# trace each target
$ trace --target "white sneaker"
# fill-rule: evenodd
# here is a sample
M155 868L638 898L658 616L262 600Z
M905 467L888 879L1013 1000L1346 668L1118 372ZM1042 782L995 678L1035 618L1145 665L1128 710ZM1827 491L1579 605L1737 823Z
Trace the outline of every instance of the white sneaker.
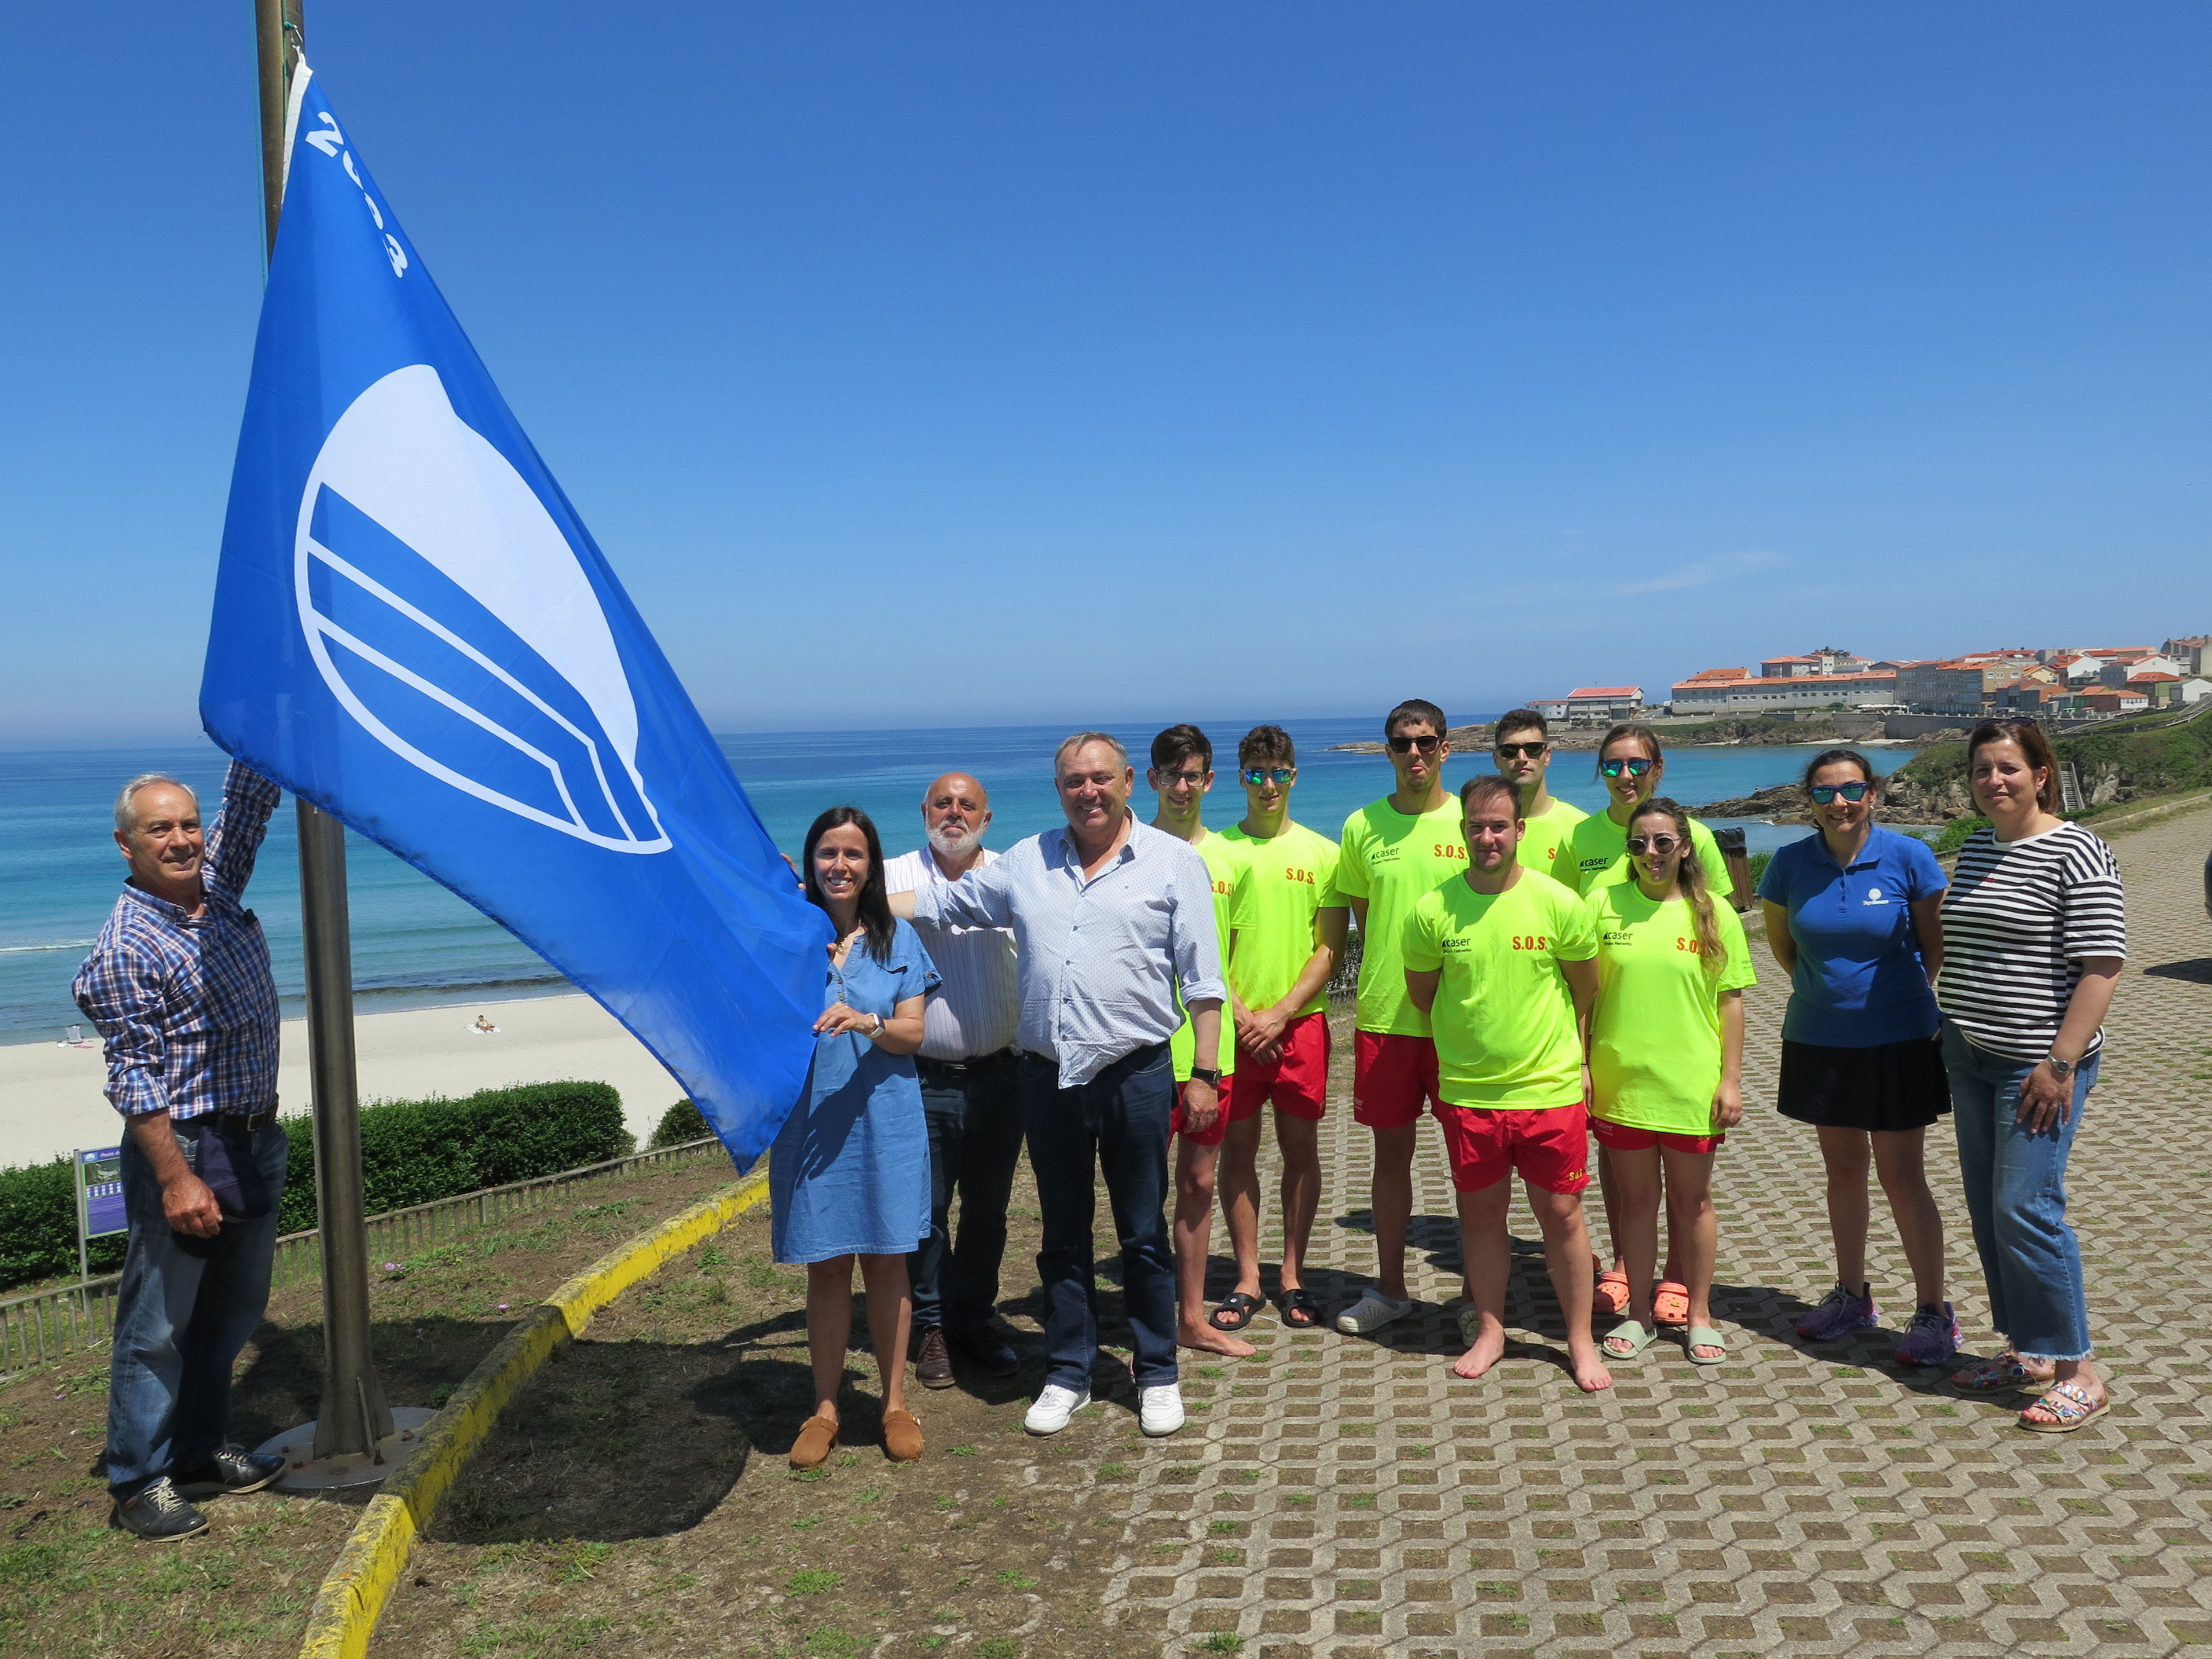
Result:
M1045 1436L1055 1434L1066 1427L1073 1413L1092 1403L1089 1389L1079 1391L1062 1385L1048 1384L1040 1393L1024 1419L1024 1429L1034 1435Z
M1355 1335L1371 1335L1409 1313L1414 1305L1412 1300L1395 1301L1371 1286L1364 1291L1358 1304L1338 1316L1334 1325L1340 1333Z
M1152 1437L1173 1434L1185 1425L1186 1413L1177 1383L1142 1387L1139 1390L1139 1426L1144 1434Z

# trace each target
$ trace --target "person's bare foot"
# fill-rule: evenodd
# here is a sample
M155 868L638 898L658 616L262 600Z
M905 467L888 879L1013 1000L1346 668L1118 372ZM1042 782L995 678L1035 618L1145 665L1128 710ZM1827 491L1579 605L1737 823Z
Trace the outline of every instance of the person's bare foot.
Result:
M1613 1379L1595 1345L1586 1347L1577 1345L1570 1351L1570 1369L1578 1389L1586 1393L1601 1392L1613 1387Z
M1455 1363L1453 1369L1455 1376L1473 1381L1483 1376L1504 1357L1505 1337L1502 1328L1480 1334L1473 1344Z
M1250 1357L1258 1352L1255 1346L1233 1334L1220 1331L1202 1322L1196 1323L1179 1317L1176 1339L1179 1346L1230 1358L1242 1358Z

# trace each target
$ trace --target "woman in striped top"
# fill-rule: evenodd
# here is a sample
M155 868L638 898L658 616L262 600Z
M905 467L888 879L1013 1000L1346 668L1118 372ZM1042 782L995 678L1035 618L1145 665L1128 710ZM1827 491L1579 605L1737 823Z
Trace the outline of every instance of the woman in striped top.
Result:
M2108 1408L2108 1393L2093 1365L2078 1241L2065 1218L2064 1168L2097 1073L2104 1020L2125 954L2125 915L2118 863L2101 839L2053 814L2057 762L2041 731L2031 721L1984 721L1969 737L1968 765L1974 802L1992 823L1966 841L1942 902L1943 961L1936 987L1964 1184L1994 1325L2011 1343L2008 1353L1956 1374L1953 1382L1972 1394L2040 1393L2019 1418L2022 1427L2043 1433L2071 1432Z

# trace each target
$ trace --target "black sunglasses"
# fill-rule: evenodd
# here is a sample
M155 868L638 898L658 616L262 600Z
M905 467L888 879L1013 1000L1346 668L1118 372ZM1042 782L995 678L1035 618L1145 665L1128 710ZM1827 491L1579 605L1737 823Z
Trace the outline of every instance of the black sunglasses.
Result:
M1501 743L1495 745L1495 752L1501 757L1510 757L1516 756L1526 758L1536 758L1546 753L1549 744L1544 740L1516 744Z
M1820 805L1830 805L1839 794L1846 802L1856 803L1863 799L1873 786L1864 781L1856 781L1840 785L1813 785L1809 792L1814 803Z
M1436 736L1411 736L1400 735L1389 737L1387 745L1392 752L1402 755L1416 749L1424 754L1433 753L1443 739Z

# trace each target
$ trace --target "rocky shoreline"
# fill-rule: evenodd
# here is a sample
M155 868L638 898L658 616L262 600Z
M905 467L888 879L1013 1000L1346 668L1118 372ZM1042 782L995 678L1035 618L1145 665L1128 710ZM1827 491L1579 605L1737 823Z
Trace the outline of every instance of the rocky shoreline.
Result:
M1803 785L1790 782L1759 790L1747 796L1711 802L1689 809L1695 817L1755 819L1779 825L1811 824L1811 798ZM1931 817L1929 809L1909 801L1902 805L1885 796L1879 798L1874 816L1877 823L1921 826L1960 815L1955 811Z
M1665 720L1650 722L1668 747L1785 746L1826 743L1838 745L1922 749L1941 744L1963 742L1965 730L1948 730L1903 739L1844 735L1827 720L1789 721L1755 720L1722 720L1674 725ZM1481 723L1449 728L1446 735L1457 753L1488 750L1494 735L1494 725ZM1604 727L1554 728L1549 740L1559 750L1595 750L1604 735ZM1333 745L1334 750L1372 754L1386 751L1381 740L1364 740Z

